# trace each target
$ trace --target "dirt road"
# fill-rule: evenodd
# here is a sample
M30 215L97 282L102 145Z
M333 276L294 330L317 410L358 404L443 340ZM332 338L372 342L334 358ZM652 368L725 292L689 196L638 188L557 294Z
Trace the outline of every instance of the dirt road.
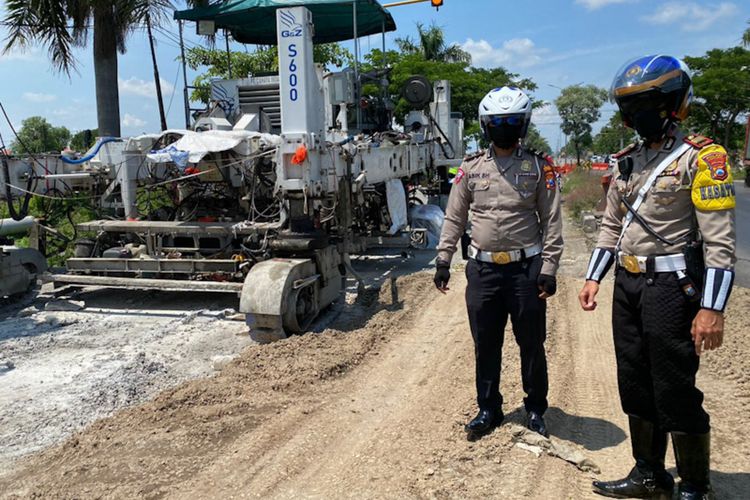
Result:
M461 272L455 271L451 291L446 297L434 292L429 274L423 273L399 279L396 291L385 285L378 300L365 301L338 317L325 332L265 346L251 346L215 377L191 382L162 394L153 401L97 422L59 447L19 462L15 470L0 478L0 498L32 497L261 498L590 498L591 477L611 478L623 474L630 466L625 418L618 405L609 316L611 283L604 284L598 312L586 314L573 306L587 254L583 238L568 234L565 270L558 293L550 302L548 350L551 384L548 424L555 441L572 445L602 470L596 476L556 457L531 453L515 444L512 423L523 423L518 352L511 335L506 335L502 388L506 399L507 423L478 442L467 442L461 427L473 413L473 355L462 294L466 282ZM746 498L750 487L750 441L744 427L750 405L750 342L748 338L750 293L738 289L733 299L725 348L705 357L700 379L714 427L714 482L720 498Z

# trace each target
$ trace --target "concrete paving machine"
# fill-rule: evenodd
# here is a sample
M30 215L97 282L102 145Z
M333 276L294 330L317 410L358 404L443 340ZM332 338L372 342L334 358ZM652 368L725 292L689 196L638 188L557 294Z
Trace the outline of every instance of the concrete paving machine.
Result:
M255 340L270 341L306 331L319 313L341 295L347 273L352 271L348 256L378 245L422 246L426 234L410 228L407 208L416 190L446 191L447 170L460 164L463 154L463 120L450 109L451 86L448 81L430 82L418 76L407 81L402 94L413 107L401 131L393 128L393 103L385 97L369 98L360 94L365 78L385 79L387 72L363 76L357 69L331 73L313 63L314 15L304 5L274 10L280 69L278 76L217 81L212 84L212 103L189 130L174 130L102 144L82 169L102 204L116 209L119 218L98 220L78 225L91 236L76 242L75 257L66 261L67 273L50 277L59 286L67 285L233 292L240 294L240 305ZM101 177L112 181L101 188Z

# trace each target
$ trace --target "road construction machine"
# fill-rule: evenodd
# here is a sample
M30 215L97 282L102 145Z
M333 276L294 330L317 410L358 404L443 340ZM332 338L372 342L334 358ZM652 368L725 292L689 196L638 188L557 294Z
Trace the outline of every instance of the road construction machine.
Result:
M377 2L331 2L284 2L284 6L252 7L245 18L247 30L275 31L279 62L279 75L213 81L210 107L187 129L123 139L102 139L83 161L61 158L40 172L40 161L18 163L11 185L20 186L31 176L39 180L37 189L66 182L73 194L95 195L98 205L118 215L77 225L88 237L76 241L75 256L66 261L67 272L50 276L57 286L97 286L168 290L236 292L253 339L266 342L306 331L318 314L341 296L347 274L353 273L349 256L375 246L425 246L426 232L412 229L408 208L419 190L434 195L447 192L447 170L459 165L463 157L463 119L451 110L451 86L449 81L430 82L419 75L408 80L401 91L412 109L401 127L394 127L393 102L385 93L372 97L363 94L364 83L375 81L387 85L388 69L365 73L353 68L330 73L313 62L313 41L341 33L322 8L350 9L349 28L366 25L357 15L357 4L368 5L368 16L380 16L383 32L394 22ZM231 25L230 18L217 14L216 8L178 13L178 17L202 22L200 16L211 14L214 23ZM271 18L272 27L252 21ZM81 167L70 172L71 160Z

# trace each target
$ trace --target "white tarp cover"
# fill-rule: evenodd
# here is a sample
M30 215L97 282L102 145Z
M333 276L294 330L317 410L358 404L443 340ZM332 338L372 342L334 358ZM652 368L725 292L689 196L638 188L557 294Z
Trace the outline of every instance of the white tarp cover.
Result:
M198 132L186 131L182 138L161 150L153 152L147 155L149 160L156 163L174 162L179 166L183 167L190 163L199 163L207 154L233 150L239 155L248 156L255 152L250 139L258 138L261 146L266 147L278 146L281 141L280 136L247 131L213 131Z
M389 234L394 235L408 224L407 214L407 209L406 194L401 180L397 179L391 179L386 182L387 203L392 223Z

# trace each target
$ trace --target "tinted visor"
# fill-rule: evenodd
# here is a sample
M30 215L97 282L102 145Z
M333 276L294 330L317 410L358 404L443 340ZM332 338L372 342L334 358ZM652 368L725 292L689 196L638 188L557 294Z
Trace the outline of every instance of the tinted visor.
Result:
M525 116L520 114L518 115L511 115L503 116L499 115L483 116L481 118L482 123L487 126L494 127L499 127L504 125L515 126L521 126L524 122Z
M678 97L678 92L663 93L657 90L652 90L642 93L618 98L617 102L622 114L626 118L630 118L645 112L651 112L655 111L663 114L662 118L666 118L670 112L676 109L676 101Z

